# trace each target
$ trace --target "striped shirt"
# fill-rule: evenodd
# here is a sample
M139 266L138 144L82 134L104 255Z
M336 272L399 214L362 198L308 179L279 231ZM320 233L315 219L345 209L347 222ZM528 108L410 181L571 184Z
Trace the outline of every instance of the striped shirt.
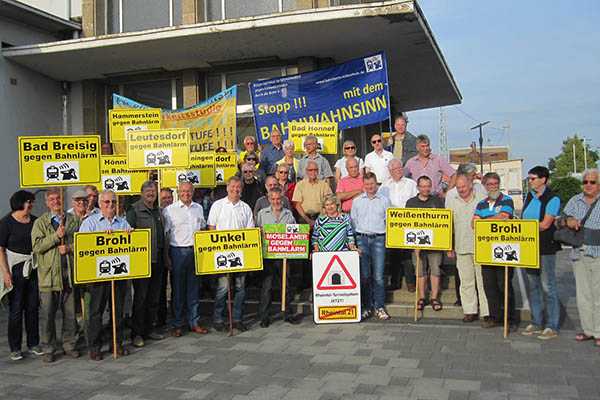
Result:
M316 220L312 236L312 241L318 245L319 251L328 252L349 250L349 245L355 243L354 231L348 214L341 214L336 217L330 217L326 215L320 215Z
M489 197L487 197L478 203L475 210L475 215L483 219L492 218L499 214L503 212L508 214L512 218L514 214L514 207L512 198L501 193L499 197L493 202L490 201Z
M585 202L583 193L573 196L567 203L563 211L566 216L574 217L576 219L580 221L584 218L590 206L589 204ZM600 230L600 202L599 200L594 209L586 221L584 227L591 230ZM582 249L579 249L587 256L596 258L600 257L600 246L584 245Z

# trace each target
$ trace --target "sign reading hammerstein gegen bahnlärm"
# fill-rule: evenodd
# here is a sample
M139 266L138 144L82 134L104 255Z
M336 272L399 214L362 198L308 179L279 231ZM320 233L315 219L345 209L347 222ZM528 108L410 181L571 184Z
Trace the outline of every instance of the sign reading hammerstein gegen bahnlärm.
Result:
M254 271L263 269L262 258L261 233L259 228L248 228L250 229L230 230L220 230L198 231L194 234L195 244L195 255L196 275L202 275L232 273Z
M391 248L421 249L430 250L452 250L452 211L448 209L414 208L390 208L387 210L386 225L386 247Z
M74 257L75 263L74 269L75 275L75 283L80 284L108 281L151 277L150 229L137 229L130 232L120 231L115 231L109 234L102 232L95 232L75 233Z
M484 265L511 266L516 267L539 268L539 222L536 220L493 220L479 219L475 221L474 229L475 231L475 262Z
M161 130L131 131L127 133L127 158L128 164L131 169L154 169L188 167L189 163L190 144L189 129L163 129Z
M306 224L267 224L263 226L264 243L263 244L264 258L271 259L308 259L309 239L310 226Z
M20 183L21 187L34 187L94 184L100 181L100 137L96 135L69 136L22 136L18 137L19 155Z
M137 131L155 129L161 129L162 113L160 109L152 108L146 109L114 109L109 111L109 131L111 143L118 142L125 142L127 133L131 131Z

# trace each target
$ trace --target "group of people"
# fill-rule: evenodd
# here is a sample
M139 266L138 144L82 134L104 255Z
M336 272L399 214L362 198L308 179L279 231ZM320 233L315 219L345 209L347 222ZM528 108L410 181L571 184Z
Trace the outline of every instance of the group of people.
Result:
M370 138L373 149L363 160L356 155L356 144L350 140L343 142L343 156L332 168L328 160L318 152L318 138L308 135L304 141L304 156L296 158L293 141L282 142L282 133L274 129L267 144L259 151L254 137L246 136L240 158L240 174L229 179L224 190L201 193L186 181L178 186L176 202L171 189L158 188L154 180L143 183L139 198L122 213L117 210L117 195L108 189L99 193L92 185L72 193L72 208L64 212L62 191L52 188L44 191L48 211L36 219L31 212L35 196L27 191L17 191L10 199L11 212L0 221L0 268L9 302L8 335L12 361L22 359L22 327L24 318L28 351L52 363L61 352L72 357L80 357L80 340L85 336L91 360L102 360L103 318L111 296L109 282L79 286L73 282L73 238L75 232L109 232L148 228L151 232L151 277L132 280L133 292L130 321L131 341L134 347L143 347L146 341L164 339L164 332L159 329L166 321L168 281L171 288L171 336L179 337L188 332L204 335L210 331L200 323L200 298L207 285L194 273L194 232L201 230L225 230L261 227L267 224L309 224L312 251L358 251L360 256L362 319L390 319L385 307L385 264L389 264L392 286L400 286L403 277L408 291L417 291L417 308L423 310L429 303L435 312L443 309L440 295L443 258L455 258L460 282L459 286L465 324L480 319L484 328L501 325L504 294L504 268L477 265L474 260L474 219L514 219L513 199L500 191L500 176L490 171L479 182L475 165L463 164L456 171L441 157L432 153L428 136L408 133L406 116L395 118L395 131L388 139L377 133ZM526 270L532 321L521 333L547 340L558 336L560 310L556 285L556 252L561 248L554 240L555 221L560 215L560 199L548 188L549 173L546 167L534 167L527 173L530 186L521 217L540 220L540 269ZM579 341L593 340L600 347L600 290L600 206L596 206L600 191L598 170L584 172L582 193L572 198L563 210L567 228L584 231L584 245L573 250L578 305L583 332L576 336ZM446 208L453 211L454 249L450 252L385 248L386 213L388 208ZM236 273L231 280L226 275L213 277L214 291L213 330L226 331L226 301L230 283L234 292L232 310L233 328L246 332L243 309L246 297L246 278L253 278L261 287L257 319L261 328L270 326L272 291L281 270L281 260L265 260L261 273ZM116 281L116 353L126 355L130 352L124 344L124 310L129 281ZM509 267L508 312L512 326L518 322L512 286L513 269ZM310 260L302 261L302 286L313 287ZM301 323L301 317L287 307L284 321L293 324ZM287 303L295 294L288 274ZM421 267L415 277L416 260Z

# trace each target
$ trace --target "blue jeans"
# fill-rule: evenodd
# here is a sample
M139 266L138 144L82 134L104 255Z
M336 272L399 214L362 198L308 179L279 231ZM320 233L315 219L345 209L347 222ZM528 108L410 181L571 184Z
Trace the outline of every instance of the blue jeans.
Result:
M385 235L375 236L366 236L359 234L357 236L357 244L360 251L361 297L362 310L369 310L383 308L385 299L384 275L385 261Z
M170 253L172 268L173 301L174 317L173 326L180 329L184 324L183 318L184 308L187 304L187 318L189 327L192 328L198 324L199 316L199 278L195 275L194 254L193 247L176 247L170 246Z
M540 327L544 327L544 298L544 294L546 297L546 323L545 327L550 328L555 331L559 331L559 324L560 310L555 271L556 255L541 255L541 261L540 270L526 269L526 274L529 285L529 298L533 323Z
M226 274L218 277L218 287L216 293L214 308L214 313L213 317L214 323L224 323L224 318L229 282L229 278ZM246 273L237 273L232 275L231 279L234 281L235 289L233 304L233 321L238 322L242 321L243 306L245 299L245 281Z

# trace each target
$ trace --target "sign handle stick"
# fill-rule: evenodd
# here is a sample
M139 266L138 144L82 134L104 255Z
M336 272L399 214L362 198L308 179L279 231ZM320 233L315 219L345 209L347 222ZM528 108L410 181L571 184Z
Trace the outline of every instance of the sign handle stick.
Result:
M508 277L509 273L508 266L505 266L504 269L505 269L504 274L504 338L507 338L509 333L508 324Z
M232 301L231 296L232 298L231 289L231 274L227 273L227 286L228 294L227 292L228 300L227 298L228 306L229 332L229 336L233 336L232 307Z
M116 326L115 295L115 282L113 279L111 282L111 309L112 319L113 353L113 358L117 360L117 331Z
M420 250L416 249L418 250L415 250L416 260L416 268L415 272L416 280L415 301L414 310L414 322L418 321L418 316L419 312L418 308L419 294L419 277L421 265L420 264Z
M287 270L287 259L283 258L282 277L282 282L281 303L281 311L284 312L286 311L286 290Z

